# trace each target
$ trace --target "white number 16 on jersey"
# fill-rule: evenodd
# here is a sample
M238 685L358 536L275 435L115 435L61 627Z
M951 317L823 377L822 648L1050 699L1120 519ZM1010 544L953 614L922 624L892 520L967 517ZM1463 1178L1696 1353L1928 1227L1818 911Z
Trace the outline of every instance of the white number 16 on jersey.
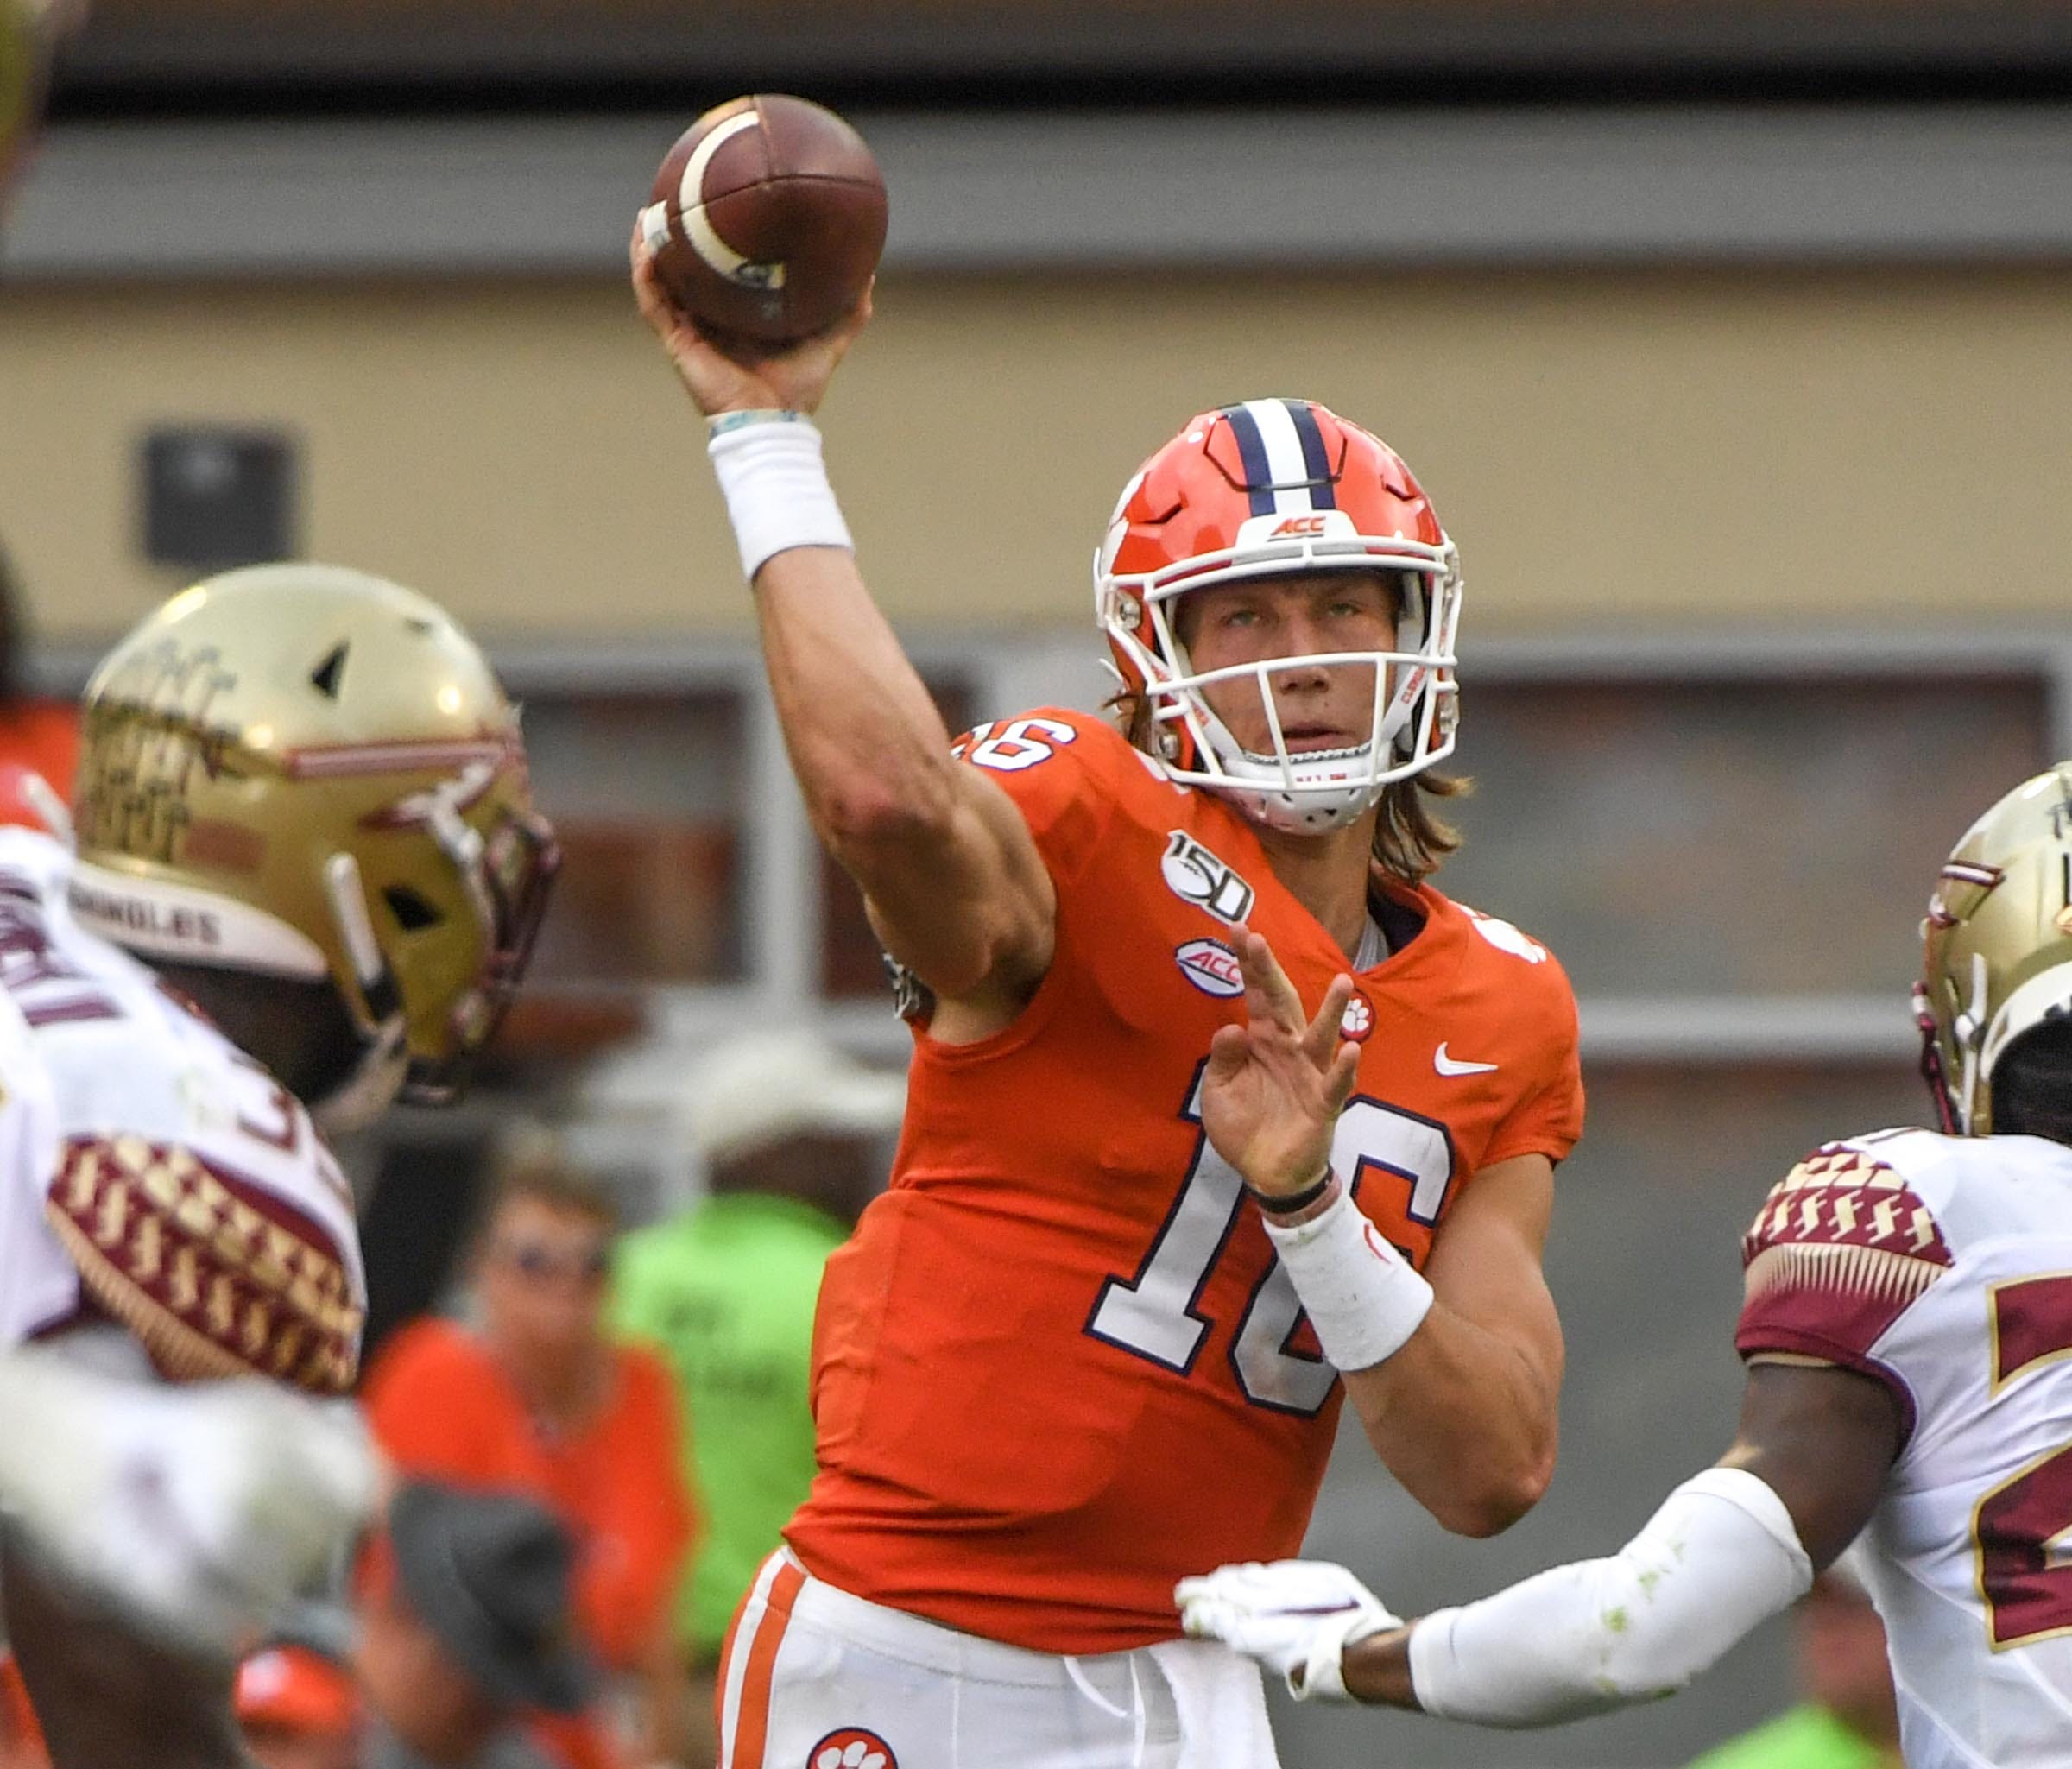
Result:
M1128 1280L1111 1277L1103 1286L1087 1322L1089 1334L1182 1374L1189 1374L1213 1322L1197 1308L1210 1273L1235 1224L1244 1196L1242 1180L1198 1129L1194 1156L1181 1188L1137 1271ZM1423 1225L1437 1223L1455 1172L1455 1153L1444 1126L1364 1096L1355 1096L1341 1115L1334 1134L1331 1164L1356 1194L1369 1172L1377 1169L1411 1185L1408 1216ZM1303 1315L1293 1284L1276 1259L1248 1298L1233 1340L1229 1358L1236 1380L1250 1402L1270 1409L1309 1416L1328 1399L1336 1373L1327 1362L1290 1346ZM1197 1071L1182 1116L1197 1126L1204 1063Z

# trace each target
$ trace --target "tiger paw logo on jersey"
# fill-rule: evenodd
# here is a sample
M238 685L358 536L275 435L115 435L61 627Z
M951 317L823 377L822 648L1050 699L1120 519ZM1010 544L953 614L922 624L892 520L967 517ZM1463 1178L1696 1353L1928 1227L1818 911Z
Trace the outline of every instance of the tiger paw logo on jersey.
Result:
M1356 989L1348 1001L1340 1025L1340 1036L1345 1040L1357 1044L1363 1044L1374 1030L1375 1016L1372 1002Z
M843 1728L828 1734L813 1747L807 1759L808 1769L898 1769L897 1759L891 1748L876 1733L860 1728Z

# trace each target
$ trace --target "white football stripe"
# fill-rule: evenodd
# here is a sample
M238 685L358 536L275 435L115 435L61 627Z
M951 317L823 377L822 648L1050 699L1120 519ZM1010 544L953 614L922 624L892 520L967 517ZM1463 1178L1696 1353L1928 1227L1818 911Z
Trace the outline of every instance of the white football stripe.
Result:
M685 237L697 253L716 272L732 280L752 261L729 246L717 233L705 213L703 187L705 172L719 148L741 132L760 127L760 113L752 107L725 121L700 141L685 164L679 187L679 205ZM784 268L779 264L757 281L769 287L782 287Z
M686 214L703 206L704 200L703 186L705 172L718 149L736 135L760 125L760 113L751 107L717 126L697 144L684 169L679 187L679 208Z
M750 282L757 287L782 288L785 281L785 264L779 262L754 266L758 274L751 279L742 274L751 267L753 262L730 248L715 231L704 208L684 211L683 222L686 238L699 256L711 269L732 281Z
M1311 514L1315 508L1309 490L1303 483L1310 475L1292 417L1282 400L1246 401L1245 405L1256 424L1266 452L1270 478L1275 486L1288 488L1274 491L1276 514Z

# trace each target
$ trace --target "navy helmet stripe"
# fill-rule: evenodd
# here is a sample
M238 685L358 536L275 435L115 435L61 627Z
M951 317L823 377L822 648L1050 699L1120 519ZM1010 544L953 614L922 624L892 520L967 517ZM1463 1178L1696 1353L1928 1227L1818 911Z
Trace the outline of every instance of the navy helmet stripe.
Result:
M1253 516L1273 514L1276 505L1266 447L1254 415L1244 405L1226 408L1222 414L1229 424L1238 448Z
M1320 510L1336 508L1327 448L1312 407L1305 401L1289 400L1282 401L1292 419L1299 441L1314 508Z

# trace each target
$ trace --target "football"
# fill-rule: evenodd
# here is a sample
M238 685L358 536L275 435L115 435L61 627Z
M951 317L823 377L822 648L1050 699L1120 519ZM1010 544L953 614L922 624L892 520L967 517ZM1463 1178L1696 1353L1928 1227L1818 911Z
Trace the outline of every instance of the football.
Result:
M721 345L780 346L821 331L848 312L869 286L884 243L888 215L885 185L870 151L857 131L834 112L801 98L773 94L740 98L703 114L677 141L662 161L640 224L660 284L673 303Z

